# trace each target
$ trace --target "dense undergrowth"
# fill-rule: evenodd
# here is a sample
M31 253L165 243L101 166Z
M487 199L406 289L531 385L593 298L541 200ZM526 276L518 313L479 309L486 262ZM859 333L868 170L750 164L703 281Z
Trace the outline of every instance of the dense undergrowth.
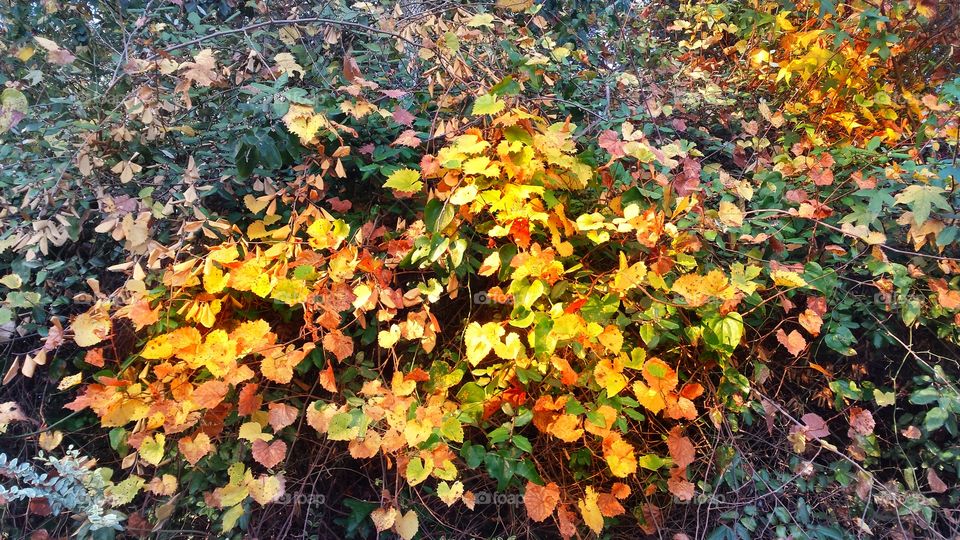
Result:
M360 538L511 537L836 538L953 538L960 534L958 349L960 282L956 194L960 83L957 70L960 10L946 2L658 2L328 3L196 1L59 3L51 0L0 5L3 92L0 107L0 340L6 373L0 393L0 496L4 535Z

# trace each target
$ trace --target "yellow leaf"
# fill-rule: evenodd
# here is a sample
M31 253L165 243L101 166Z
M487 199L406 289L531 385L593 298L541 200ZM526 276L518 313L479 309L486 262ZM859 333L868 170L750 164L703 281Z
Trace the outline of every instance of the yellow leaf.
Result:
M76 374L64 377L60 382L57 387L60 390L65 390L74 386L80 383L82 379L82 373L78 373Z
M165 441L165 436L161 433L156 433L154 436L145 438L140 446L139 451L140 457L145 461L155 466L159 464L163 457Z
M599 495L592 486L587 486L584 498L577 503L578 507L586 525L595 533L599 534L603 528L603 517L598 504Z
M390 529L394 524L399 514L396 508L378 508L372 511L370 516L378 533Z
M97 304L88 311L77 316L72 323L71 327L74 332L74 339L77 345L81 347L87 347L98 344L109 335L112 327L109 316L104 308L101 304Z
M485 323L482 327L478 322L471 322L468 326L465 333L465 344L467 352L467 359L472 366L475 366L487 356L496 344L500 344L500 337L505 334L505 330L499 324L492 322Z
M246 485L250 495L255 501L261 505L265 505L280 499L284 492L284 485L281 475L260 475L255 479L251 478L247 480Z
M229 280L229 275L224 273L222 270L213 264L208 264L205 268L203 274L203 283L205 291L210 294L216 294L222 291L226 286Z
M314 138L317 132L322 128L329 128L329 123L324 115L318 114L314 111L313 107L294 103L290 105L288 112L283 116L283 121L290 132L298 135L303 144L309 144Z
M796 287L804 287L808 284L798 273L787 270L779 269L771 272L771 276L773 279L775 285L793 288Z
M246 422L240 426L238 438L253 442L257 440L268 441L274 437L266 433L262 433L262 428L260 424L256 422Z
M451 506L461 498L464 492L464 487L461 481L457 481L450 485L446 481L438 483L437 495L447 506Z
M403 540L412 540L418 531L419 527L418 516L413 510L409 510L406 514L400 516L395 519L394 530Z

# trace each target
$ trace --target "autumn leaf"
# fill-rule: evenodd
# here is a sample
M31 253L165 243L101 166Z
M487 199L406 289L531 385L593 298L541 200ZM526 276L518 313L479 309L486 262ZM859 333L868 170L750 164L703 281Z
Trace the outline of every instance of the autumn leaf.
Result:
M598 504L599 496L592 486L587 486L585 492L584 498L577 502L578 507L585 523L595 534L599 534L603 528L603 516Z
M267 442L258 439L253 442L252 447L252 455L256 461L268 469L272 468L282 461L285 457L287 449L286 443L281 440L277 440L269 444Z
M410 169L398 169L389 175L386 182L384 183L384 187L398 192L411 194L421 191L423 187L423 183L420 179L420 172Z
M109 335L112 327L109 316L99 303L89 310L77 316L73 321L71 328L74 333L74 341L81 347L89 347L101 342Z
M178 447L180 452L190 465L195 465L201 459L210 453L214 449L209 436L205 433L199 432L192 437L187 437L181 438L178 442Z
M353 354L354 343L352 339L344 334L338 329L326 334L323 339L323 348L333 354L341 362Z
M404 540L412 540L418 531L419 529L419 524L418 517L415 511L409 510L404 514L396 517L393 527L395 532Z
M488 94L484 94L476 99L472 111L472 115L476 116L485 115L494 115L502 112L506 105L494 95Z
M541 522L547 519L552 514L560 500L560 493L559 488L556 483L551 482L544 486L528 481L523 498L527 511L529 517L536 522Z
M682 434L682 427L676 426L670 430L667 440L668 449L675 466L681 468L685 468L694 462L696 454L695 448L690 439Z
M777 339L789 352L795 356L799 356L807 346L806 340L804 338L798 331L793 330L788 334L781 328L777 330L776 335Z
M271 402L268 406L268 421L275 433L284 428L290 425L297 419L299 412L297 408L286 404L275 402Z

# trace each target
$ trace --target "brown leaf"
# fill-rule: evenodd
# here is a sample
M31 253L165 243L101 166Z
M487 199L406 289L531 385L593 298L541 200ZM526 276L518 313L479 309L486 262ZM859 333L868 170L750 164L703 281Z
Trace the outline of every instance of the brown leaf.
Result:
M804 423L804 429L809 436L816 438L821 438L829 436L830 431L825 421L818 415L814 413L807 413L802 416L801 419Z
M692 500L695 493L695 488L694 484L686 479L686 469L675 467L671 470L671 476L668 482L668 491L682 501L687 501Z
M221 403L226 395L229 387L225 382L217 380L211 380L203 383L195 389L190 399L201 408L212 409Z
M252 444L252 454L255 460L266 468L272 468L279 463L285 458L287 447L286 443L281 440L277 440L270 444L262 440L258 439Z
M669 433L667 441L669 453L676 466L680 468L685 468L694 462L696 453L695 448L690 439L682 434L682 428L676 425Z
M851 431L864 436L872 434L875 427L875 421L870 411L856 407L852 407L850 411L850 418L849 420Z
M927 468L927 479L930 489L935 493L943 493L947 491L948 487L936 473L933 468Z

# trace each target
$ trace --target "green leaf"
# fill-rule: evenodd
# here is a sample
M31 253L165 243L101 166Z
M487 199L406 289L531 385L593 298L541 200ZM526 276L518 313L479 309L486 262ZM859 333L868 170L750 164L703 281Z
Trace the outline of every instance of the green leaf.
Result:
M944 408L936 407L927 411L924 422L924 427L928 432L932 432L942 427L948 418L948 413Z
M398 169L389 175L383 187L405 193L414 193L419 191L423 188L423 183L420 179L420 172L410 169Z
M505 104L492 94L484 94L476 99L473 107L472 114L475 116L487 114L492 115L500 113L505 108Z
M952 208L943 194L945 189L936 186L928 185L913 184L907 187L895 197L897 204L906 204L914 214L913 219L915 223L919 225L924 223L928 219L933 207L936 207L942 210L951 210Z

